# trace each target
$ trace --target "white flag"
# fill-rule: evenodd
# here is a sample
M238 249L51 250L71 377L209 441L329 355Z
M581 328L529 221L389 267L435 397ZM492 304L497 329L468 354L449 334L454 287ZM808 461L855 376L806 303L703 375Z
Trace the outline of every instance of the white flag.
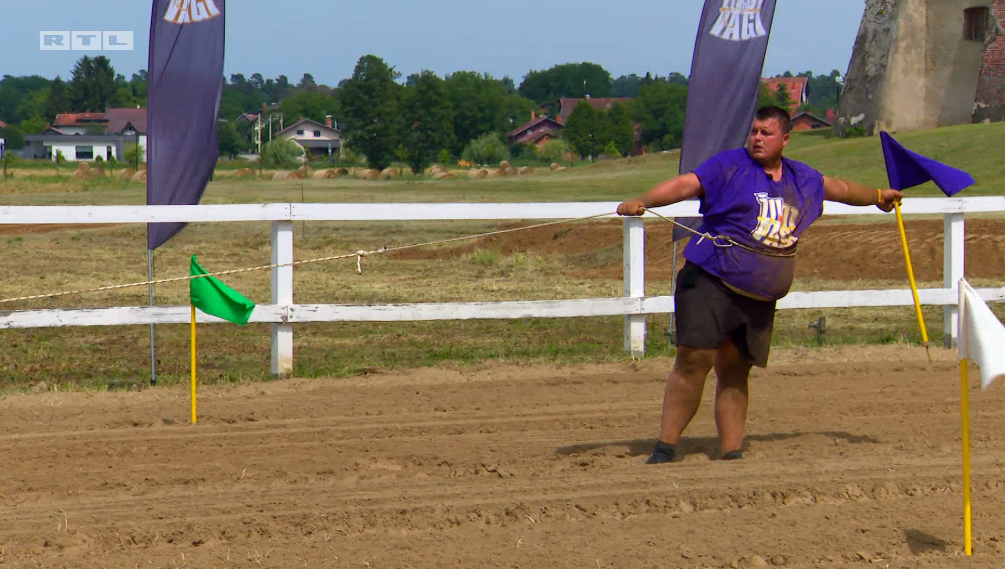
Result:
M1005 328L984 301L965 279L960 280L959 319L959 357L969 359L980 366L983 388L987 389L994 380L1001 376L1005 376Z

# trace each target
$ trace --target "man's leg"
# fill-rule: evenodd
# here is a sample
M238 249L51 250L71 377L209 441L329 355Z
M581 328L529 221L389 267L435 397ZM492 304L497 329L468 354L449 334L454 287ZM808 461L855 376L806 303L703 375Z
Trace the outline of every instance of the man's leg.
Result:
M752 366L731 341L727 341L716 353L714 368L717 376L717 383L715 405L715 420L721 443L721 450L725 458L739 458L745 433L745 424L748 406L748 378Z
M679 442L681 435L696 413L700 405L705 381L715 362L716 350L706 350L679 346L675 360L674 366L666 384L662 412L660 441L649 460L649 464L672 462L674 458L674 448Z

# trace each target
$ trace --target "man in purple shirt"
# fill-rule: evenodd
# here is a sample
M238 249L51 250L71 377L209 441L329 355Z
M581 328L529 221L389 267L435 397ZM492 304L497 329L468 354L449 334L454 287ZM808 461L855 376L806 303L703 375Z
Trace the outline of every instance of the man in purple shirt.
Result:
M675 302L677 354L665 391L659 440L647 462L653 464L673 462L679 438L698 410L707 374L715 368L717 380L714 414L724 460L741 459L748 402L748 377L752 366L767 367L776 301L787 294L793 281L796 245L803 231L822 214L824 199L856 206L876 206L889 213L903 194L893 189L872 189L844 180L825 176L808 166L782 157L791 129L790 114L778 107L759 108L749 134L747 147L721 152L690 173L667 180L640 197L620 204L618 214L625 216L641 216L645 210L695 198L700 199L701 226L698 231L710 237L692 237L684 252L685 264L678 275Z

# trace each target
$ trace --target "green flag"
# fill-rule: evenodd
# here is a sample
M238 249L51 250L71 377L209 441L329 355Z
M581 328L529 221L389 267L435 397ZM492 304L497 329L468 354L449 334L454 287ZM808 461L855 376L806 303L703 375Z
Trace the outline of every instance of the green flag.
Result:
M242 325L246 324L254 308L255 304L233 289L229 287L217 278L210 276L190 279L190 290L191 304L205 313L228 321ZM197 262L196 256L192 255L190 274L192 276L209 274Z

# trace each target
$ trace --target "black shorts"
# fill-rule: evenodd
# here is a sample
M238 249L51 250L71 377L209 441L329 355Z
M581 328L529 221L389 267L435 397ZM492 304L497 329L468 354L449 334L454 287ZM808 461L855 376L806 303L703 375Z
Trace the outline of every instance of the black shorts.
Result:
M675 293L675 320L677 345L700 349L717 349L730 339L751 364L762 368L767 366L772 335L776 302L756 300L740 294L730 289L717 278L693 263L687 261L678 274Z

